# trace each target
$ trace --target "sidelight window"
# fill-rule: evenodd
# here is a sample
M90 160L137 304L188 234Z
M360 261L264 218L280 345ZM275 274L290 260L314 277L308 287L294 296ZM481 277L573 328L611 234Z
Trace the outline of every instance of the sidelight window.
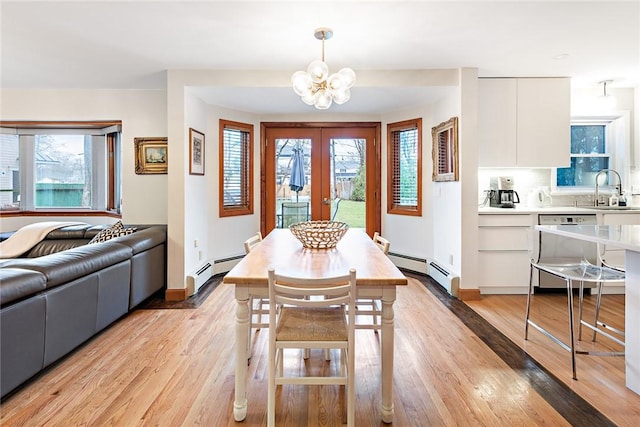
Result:
M224 120L220 120L220 197L219 215L222 217L253 214L253 162L252 158L253 146L253 125Z
M421 157L421 118L406 121L388 124L387 142L388 146L388 213L421 216L421 176L422 170Z

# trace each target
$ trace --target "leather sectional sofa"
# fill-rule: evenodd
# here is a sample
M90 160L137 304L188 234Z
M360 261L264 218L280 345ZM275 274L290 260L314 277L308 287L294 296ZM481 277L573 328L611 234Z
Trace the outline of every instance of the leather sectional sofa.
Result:
M104 226L81 225L64 227L51 232L39 243L21 257L0 261L0 389L2 398L33 376L59 359L130 311L155 292L166 287L166 226L138 226L134 233L99 243L87 244Z

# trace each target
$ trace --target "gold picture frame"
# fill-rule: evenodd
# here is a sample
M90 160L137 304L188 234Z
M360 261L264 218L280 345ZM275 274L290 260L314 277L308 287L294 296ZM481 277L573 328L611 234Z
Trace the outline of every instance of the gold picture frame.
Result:
M135 174L167 174L168 168L168 145L166 137L134 137L135 151Z
M204 156L205 154L205 135L202 133L192 128L189 128L189 156L190 160L189 167L189 175L204 175L205 160Z
M432 151L433 167L432 180L438 182L459 181L458 161L458 117L452 117L452 118L432 128Z

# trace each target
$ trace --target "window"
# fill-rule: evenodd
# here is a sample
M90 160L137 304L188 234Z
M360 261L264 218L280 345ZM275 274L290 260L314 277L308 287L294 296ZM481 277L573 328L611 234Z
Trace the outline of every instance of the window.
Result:
M613 169L618 170L625 180L629 166L626 162L629 155L628 138L628 128L625 117L591 117L572 120L571 129L571 144L570 167L555 169L555 190L568 190L593 192L595 184L595 177L601 169ZM610 185L607 180L604 184L601 180L601 184Z
M388 133L387 137L388 149L388 204L387 209L388 213L421 216L421 180L422 172L421 161L422 155L421 142L422 138L421 133L422 119L414 119L402 122L387 124Z
M65 209L108 210L119 211L121 187L120 136L120 122L76 123L3 122L0 137L2 152L0 159L0 210L11 210L28 211L54 209Z
M609 155L607 151L607 147L605 135L605 125L601 124L594 124L590 125L571 125L571 164L569 168L557 168L557 187L584 186L593 186L595 183L595 176L600 170L609 168Z
M220 202L219 213L221 217L251 214L253 213L253 125L224 120L220 120L219 130L220 136Z

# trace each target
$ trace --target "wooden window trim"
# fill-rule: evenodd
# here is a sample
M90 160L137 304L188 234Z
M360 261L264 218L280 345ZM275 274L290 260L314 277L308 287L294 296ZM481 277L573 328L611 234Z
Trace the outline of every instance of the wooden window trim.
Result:
M221 119L220 118L219 126L219 217L226 217L253 214L253 155L254 125ZM230 129L239 131L246 135L244 142L243 152L244 162L241 166L241 186L243 194L243 204L234 206L225 206L224 201L225 182L224 178L225 174L224 165L225 158L224 143L224 133L225 129Z
M387 213L392 214L415 216L422 216L422 118L417 118L409 120L387 124L387 209ZM401 131L410 129L417 129L417 201L416 205L402 205L395 202L396 198L396 191L394 171L399 170L399 159L398 146L394 141L394 135Z

